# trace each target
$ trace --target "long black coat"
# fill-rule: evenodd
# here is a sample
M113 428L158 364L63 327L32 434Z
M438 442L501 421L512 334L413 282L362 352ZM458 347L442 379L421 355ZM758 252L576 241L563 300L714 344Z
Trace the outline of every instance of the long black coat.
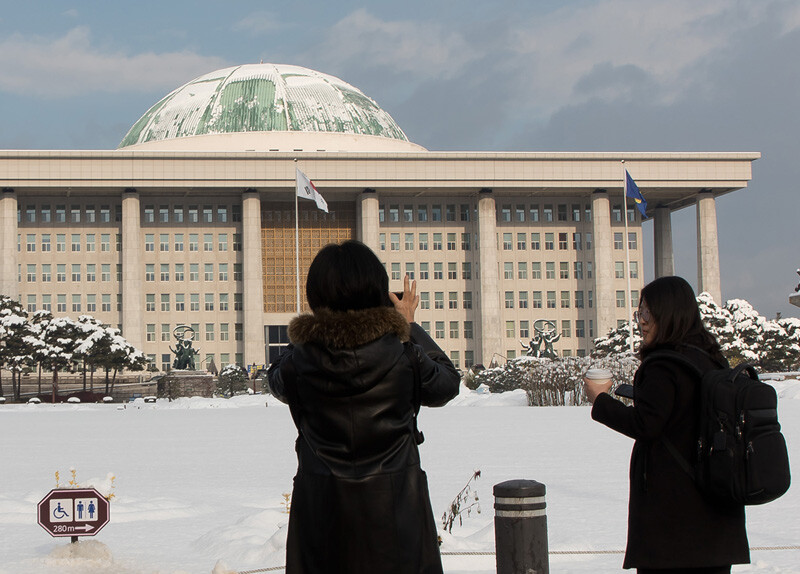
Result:
M295 318L288 327L292 344L270 367L268 376L271 392L292 408L300 432L296 444L299 470L295 476L287 539L286 573L410 574L443 572L425 473L420 468L419 452L414 435L413 370L403 343L411 339L414 360L418 363L421 383L419 401L426 406L442 406L458 393L459 375L448 358L418 324L411 325L393 308L378 308L346 313L325 310Z
M687 460L693 460L695 455L699 408L699 380L684 367L659 357L638 368L634 380L634 406L627 406L606 394L599 394L591 411L594 419L619 432L635 439L630 464L630 486L627 548L624 568L679 568L720 566L749 562L749 551L745 528L744 506L721 508L708 502L668 450L661 438L666 436ZM713 367L712 361L696 348L682 347L677 348L703 370Z

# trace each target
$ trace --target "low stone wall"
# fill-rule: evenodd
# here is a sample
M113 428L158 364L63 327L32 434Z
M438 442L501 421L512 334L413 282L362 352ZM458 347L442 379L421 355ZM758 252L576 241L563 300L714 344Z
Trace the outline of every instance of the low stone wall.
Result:
M212 397L215 389L215 377L209 373L192 371L171 371L158 381L157 392L157 397L172 399L180 397L189 397L193 396Z

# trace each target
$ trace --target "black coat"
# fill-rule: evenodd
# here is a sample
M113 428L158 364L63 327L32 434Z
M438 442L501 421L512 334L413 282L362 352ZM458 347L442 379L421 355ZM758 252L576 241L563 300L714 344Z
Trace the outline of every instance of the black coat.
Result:
M591 411L594 419L619 432L635 439L630 464L630 485L627 547L624 568L678 568L722 566L750 562L743 506L720 508L705 499L689 475L679 465L661 439L666 436L687 460L694 460L698 427L699 405L699 379L684 367L666 359L654 359L638 369L634 379L634 406L626 406L605 393L598 396ZM676 348L704 370L714 366L711 360L699 350L691 347Z
M296 443L298 470L294 483L287 539L286 573L376 573L395 574L442 573L442 566L425 473L420 468L419 452L414 435L414 373L403 343L411 339L414 360L418 363L421 385L418 401L427 406L442 406L458 393L459 375L446 355L416 323L410 326L394 308L378 308L346 313L325 310L295 318L288 327L292 345L269 367L269 386L274 395L291 406L300 433Z

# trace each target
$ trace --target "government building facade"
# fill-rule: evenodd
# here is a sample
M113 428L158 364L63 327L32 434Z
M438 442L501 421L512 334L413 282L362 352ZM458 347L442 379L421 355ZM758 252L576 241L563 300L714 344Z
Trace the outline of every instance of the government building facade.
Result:
M655 276L673 274L670 212L689 206L698 208L698 287L721 300L715 205L719 196L746 187L758 153L558 153L429 151L411 142L385 111L354 87L334 77L296 66L257 64L218 70L179 87L152 107L136 122L115 151L0 151L0 292L15 297L31 312L42 309L75 318L86 313L116 327L160 369L167 370L172 361L173 330L180 324L194 328L200 367L266 364L286 342L286 326L297 309L295 258L299 248L302 310L306 310L303 282L307 268L320 246L353 238L366 242L386 265L392 290L401 290L404 274L416 279L421 299L417 318L460 368L518 356L545 319L561 335L554 347L563 356L590 354L593 340L626 321L643 285L642 217L631 201L624 209L623 166L632 174L647 202L647 215L653 218ZM295 169L307 173L330 206L327 214L305 199L299 202L299 241L295 239Z

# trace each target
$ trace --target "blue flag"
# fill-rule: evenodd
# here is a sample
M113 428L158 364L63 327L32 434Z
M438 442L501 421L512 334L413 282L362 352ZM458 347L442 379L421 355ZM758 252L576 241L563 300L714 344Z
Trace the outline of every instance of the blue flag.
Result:
M647 203L634 180L626 169L625 193L628 198L632 198L636 204L643 218L647 218L646 211Z

